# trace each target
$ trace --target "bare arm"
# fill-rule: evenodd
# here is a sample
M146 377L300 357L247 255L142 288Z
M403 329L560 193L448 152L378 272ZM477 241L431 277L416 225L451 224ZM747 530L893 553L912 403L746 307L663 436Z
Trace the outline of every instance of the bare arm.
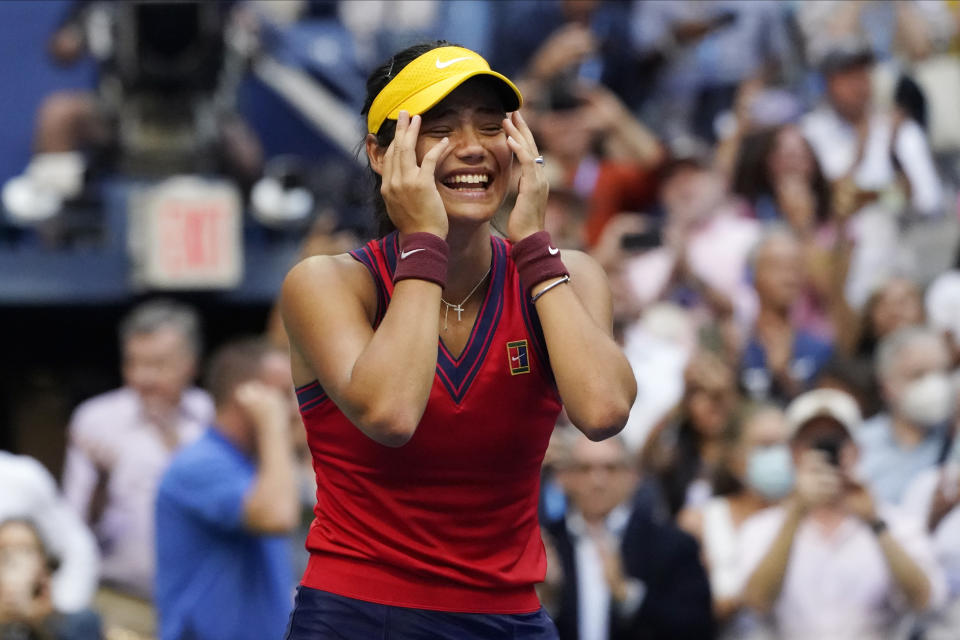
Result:
M773 543L748 580L743 590L743 600L746 605L759 612L766 613L772 609L780 593L795 536L803 517L803 510L796 501L791 501L787 509L786 517Z
M253 484L244 497L244 525L250 530L265 534L284 534L295 528L299 518L299 505L295 474L296 467L284 400L278 392L260 383L250 382L239 387L236 392L237 401L252 418L256 426L257 470Z
M389 307L376 331L371 327L370 307L375 296L369 276L348 256L330 257L319 256L303 261L288 274L281 293L281 312L290 341L295 381L304 382L315 376L333 401L364 434L386 446L402 446L412 437L426 407L436 368L441 286L425 280L409 279L396 283ZM401 233L428 232L445 239L448 229L447 215L434 181L435 166L451 148L446 138L429 150L418 167L414 152L421 120L401 111L394 140L385 152L368 135L367 148L372 167L383 175L382 191L389 214Z
M656 135L639 121L613 92L601 86L597 86L589 91L586 95L587 102L593 110L595 119L606 134L605 144L608 154L612 157L636 163L644 168L654 168L665 159L665 151Z
M319 256L305 261L293 269L285 281L281 296L281 310L290 339L295 367L298 361L315 375L327 394L359 429L377 442L390 446L401 446L411 437L426 407L435 372L441 288L437 285L423 280L404 280L398 283L382 322L374 332L357 289L357 278L348 272L351 267L364 268L357 263L347 265L342 258Z
M925 572L892 535L885 525L876 534L876 538L894 581L903 592L911 608L916 611L922 611L928 608L931 598L931 584ZM864 486L851 482L844 498L844 503L849 512L858 517L870 526L878 522L878 515L873 498Z
M877 540L893 577L904 593L912 609L916 611L923 611L927 609L930 603L931 591L930 581L924 572L886 529L877 536Z
M591 440L600 440L614 435L624 428L636 395L636 381L629 363L612 336L612 298L605 274L597 262L582 252L565 250L561 256L570 275L570 283L556 286L537 299L536 305L558 390L571 422ZM511 240L518 242L543 229L546 203L549 188L543 168L533 161L538 154L533 136L519 112L514 112L504 123L509 145L516 155L521 167L518 198L508 220L507 231ZM549 279L532 285L531 295L535 296L557 280Z
M618 433L625 424L636 394L636 382L632 369L612 336L612 301L605 274L593 259L580 252L564 251L562 256L571 275L570 286L562 285L546 293L536 303L558 389L571 422L591 439L598 440ZM548 282L533 287L533 295L547 286Z

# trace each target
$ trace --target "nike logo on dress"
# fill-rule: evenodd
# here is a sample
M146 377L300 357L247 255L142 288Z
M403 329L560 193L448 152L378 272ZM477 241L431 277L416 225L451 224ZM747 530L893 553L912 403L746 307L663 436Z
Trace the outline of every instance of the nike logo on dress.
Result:
M471 57L459 57L446 61L442 62L438 57L435 63L437 69L443 69L455 63L460 61L469 60Z
M411 255L421 251L422 251L426 250L423 248L412 249L414 250L405 251L401 251L400 258L402 259L400 260L405 259Z
M556 255L559 253L559 249L548 245L548 252L552 255Z
M521 356L517 356L515 357L511 357L511 360L514 361L519 361L520 357Z

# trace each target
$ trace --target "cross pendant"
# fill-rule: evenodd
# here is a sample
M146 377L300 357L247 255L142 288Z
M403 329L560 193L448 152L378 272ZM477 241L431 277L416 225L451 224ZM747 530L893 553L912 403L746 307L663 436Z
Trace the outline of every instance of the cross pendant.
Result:
M459 304L454 307L453 306L453 310L457 312L457 321L460 322L461 320L461 315L464 310L465 309Z

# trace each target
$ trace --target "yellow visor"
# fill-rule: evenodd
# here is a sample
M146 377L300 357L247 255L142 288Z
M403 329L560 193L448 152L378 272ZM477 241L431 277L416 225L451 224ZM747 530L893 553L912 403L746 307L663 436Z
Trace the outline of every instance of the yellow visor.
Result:
M508 111L514 111L522 105L522 97L518 88L505 76L491 70L489 64L478 54L462 47L448 46L431 50L417 58L402 69L381 91L374 100L368 112L368 131L373 134L377 133L386 119L397 120L400 110L405 110L411 115L423 114L442 100L465 81L476 76L491 76L504 83L502 94L505 101L504 107Z

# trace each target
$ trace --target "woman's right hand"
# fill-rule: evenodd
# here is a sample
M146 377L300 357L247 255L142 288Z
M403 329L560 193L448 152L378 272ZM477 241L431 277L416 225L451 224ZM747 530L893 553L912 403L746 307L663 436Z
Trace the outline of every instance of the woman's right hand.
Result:
M416 147L422 119L418 114L411 118L406 111L401 111L398 118L395 136L384 155L381 192L390 219L401 233L429 232L446 239L448 228L447 214L436 184L435 172L437 164L446 156L450 148L449 140L445 137L428 151L419 166L416 157Z

